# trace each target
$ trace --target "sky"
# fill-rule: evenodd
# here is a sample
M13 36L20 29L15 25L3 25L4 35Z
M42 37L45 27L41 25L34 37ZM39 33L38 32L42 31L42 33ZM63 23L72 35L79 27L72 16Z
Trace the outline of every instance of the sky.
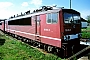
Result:
M57 7L59 7L70 8L70 0L0 0L0 19L7 19L12 16L19 14L22 12L23 13L29 10L33 11L33 10L41 7L42 6L50 6L57 5ZM87 16L90 15L90 0L71 0L71 8L78 11L81 13L81 18L82 16L85 20Z

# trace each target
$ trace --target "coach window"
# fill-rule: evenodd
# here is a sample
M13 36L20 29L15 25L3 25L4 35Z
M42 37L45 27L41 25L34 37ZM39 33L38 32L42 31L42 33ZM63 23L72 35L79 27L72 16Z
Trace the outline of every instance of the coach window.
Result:
M2 25L1 21L0 24L1 25Z
M50 24L57 23L58 19L58 13L48 13L46 16L47 21L48 25L50 22Z

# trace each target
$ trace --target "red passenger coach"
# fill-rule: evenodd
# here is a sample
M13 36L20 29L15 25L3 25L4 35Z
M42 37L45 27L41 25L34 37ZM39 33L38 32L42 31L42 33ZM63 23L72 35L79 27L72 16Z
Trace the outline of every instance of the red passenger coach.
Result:
M4 29L5 25L5 20L0 20L0 30L4 32L5 31L5 27Z
M42 9L34 10L33 14L32 12L31 14L29 11L24 14L23 14L16 16L13 17L7 20L6 23L5 31L15 37L21 38L21 39L25 40L26 37L27 39L26 41L30 43L32 43L38 46L39 47L43 47L44 49L49 51L49 52L53 50L55 50L57 52L63 51L61 52L65 54L62 56L67 56L71 54L72 48L73 47L80 44L80 41L79 40L81 36L81 28L80 13L72 9L66 9L62 8L54 9L51 7L49 7L43 6Z

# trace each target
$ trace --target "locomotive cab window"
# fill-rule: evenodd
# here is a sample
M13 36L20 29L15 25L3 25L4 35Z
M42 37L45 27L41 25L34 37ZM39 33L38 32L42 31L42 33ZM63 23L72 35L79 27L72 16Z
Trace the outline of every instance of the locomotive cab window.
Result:
M49 13L47 14L46 15L46 19L47 21L45 22L52 24L57 23L58 19L58 13Z
M80 23L80 16L77 14L73 14L73 19L74 21L73 22L77 24L78 23Z

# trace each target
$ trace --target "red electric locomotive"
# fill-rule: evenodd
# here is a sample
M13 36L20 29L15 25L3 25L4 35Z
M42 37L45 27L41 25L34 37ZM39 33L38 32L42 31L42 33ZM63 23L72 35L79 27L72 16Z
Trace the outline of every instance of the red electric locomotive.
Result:
M12 17L5 21L5 32L6 32L11 35L18 38L23 40L31 44L35 45L39 47L43 47L44 49L49 51L49 52L54 50L55 51L59 53L61 50L62 52L64 57L67 56L71 55L72 51L74 47L74 46L78 46L80 44L81 30L81 24L80 13L72 9L68 9L62 8L53 9L53 7L43 6L42 9L33 10L35 11L32 13L29 12L31 11L28 11L23 14Z

